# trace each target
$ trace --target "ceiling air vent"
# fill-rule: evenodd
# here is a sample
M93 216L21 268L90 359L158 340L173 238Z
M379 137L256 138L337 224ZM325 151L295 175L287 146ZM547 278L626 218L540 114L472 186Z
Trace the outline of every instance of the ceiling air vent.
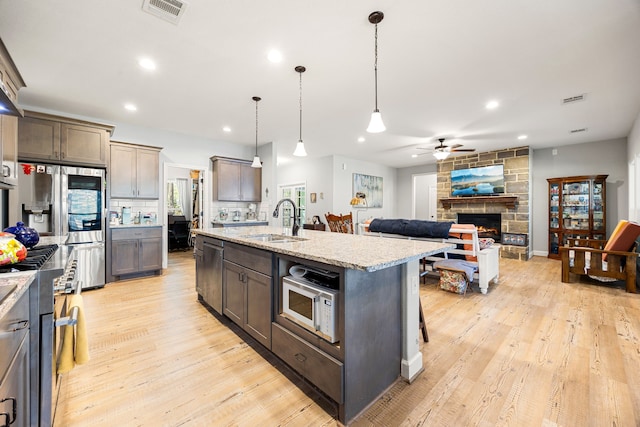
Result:
M570 134L573 134L578 133L585 132L589 129L587 128L580 128L578 129L574 129L569 131Z
M566 98L563 99L562 102L563 105L577 102L582 101L586 98L586 94L582 94L574 96L573 96Z
M177 24L184 12L188 4L179 0L143 0L142 10L147 12L164 20L172 23Z

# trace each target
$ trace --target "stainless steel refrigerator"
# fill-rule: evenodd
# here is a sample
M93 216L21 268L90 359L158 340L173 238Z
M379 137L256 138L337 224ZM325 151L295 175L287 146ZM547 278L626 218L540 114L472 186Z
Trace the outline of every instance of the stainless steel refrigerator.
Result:
M21 219L26 225L37 230L41 236L59 236L62 244L73 245L73 256L77 261L76 277L79 277L79 285L84 289L105 286L105 170L79 167L44 164L28 164L22 163L18 178L19 204Z

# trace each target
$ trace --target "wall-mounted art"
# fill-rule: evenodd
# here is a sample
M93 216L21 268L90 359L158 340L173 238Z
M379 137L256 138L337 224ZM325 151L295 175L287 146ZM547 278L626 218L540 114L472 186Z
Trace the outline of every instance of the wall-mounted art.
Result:
M365 194L366 200L366 206L369 208L381 208L383 205L383 178L364 174L353 173L353 194L360 192Z

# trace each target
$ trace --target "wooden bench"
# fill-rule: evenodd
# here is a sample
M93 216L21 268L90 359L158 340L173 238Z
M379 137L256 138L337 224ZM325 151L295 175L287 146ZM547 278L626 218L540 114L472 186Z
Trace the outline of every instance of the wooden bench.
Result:
M412 240L422 240L455 244L462 245L458 248L450 250L444 253L445 259L449 259L450 254L455 254L476 257L476 261L468 261L477 265L478 271L474 275L474 280L478 280L479 286L482 293L486 295L490 281L497 284L499 277L499 258L500 244L494 244L489 247L481 250L479 240L477 229L473 228L466 228L456 227L455 223L450 229L448 238L427 238L406 236L398 234L394 234L377 232L367 232L363 235L391 238L400 238ZM423 259L423 265L424 269L421 275L432 273L438 274L432 267L433 263L444 258L432 256Z

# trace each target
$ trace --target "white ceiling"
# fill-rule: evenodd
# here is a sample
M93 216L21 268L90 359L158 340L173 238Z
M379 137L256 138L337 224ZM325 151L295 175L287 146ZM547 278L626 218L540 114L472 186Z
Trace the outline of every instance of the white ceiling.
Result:
M337 154L395 167L433 163L431 154L413 158L419 147L433 147L438 136L480 151L525 145L541 148L626 137L640 110L640 2L636 0L400 0L277 0L185 0L189 4L177 26L142 11L142 0L0 0L0 35L28 86L20 91L20 107L56 111L112 123L125 123L249 145L255 144L255 104L250 97L259 95L259 143L275 141L280 160L291 159L299 133L299 76L293 68L302 64L308 69L303 75L303 139L310 158ZM386 14L379 26L379 107L388 130L380 135L365 132L374 103L374 27L366 18L377 9ZM141 70L136 61L145 55L154 59L159 67L152 73ZM272 47L282 51L284 60L272 65L265 56ZM586 93L586 101L561 106L563 98ZM489 99L499 99L501 106L491 112L483 107ZM125 102L135 102L139 110L133 114L122 107ZM587 132L570 134L576 128L588 128ZM515 138L522 133L530 137L524 142ZM231 134L221 131L224 125L232 127Z

